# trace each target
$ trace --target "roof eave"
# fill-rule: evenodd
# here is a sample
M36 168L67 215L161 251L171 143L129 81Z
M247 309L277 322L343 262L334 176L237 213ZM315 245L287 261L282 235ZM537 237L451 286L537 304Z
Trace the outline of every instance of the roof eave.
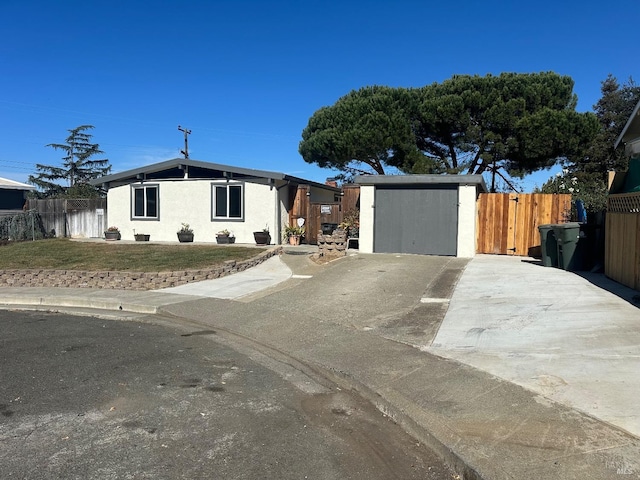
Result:
M196 160L177 158L154 164L96 178L90 182L94 186L106 184L137 179L139 175L154 173L174 168L180 165L190 166L205 169L214 170L252 177L261 178L277 181L286 181L297 184L307 184L332 190L339 192L341 189L330 186L277 172L244 168Z
M625 142L629 140L626 136L627 133L636 118L638 118L638 113L640 110L640 100L634 108L634 109L626 123L622 131L615 142L614 147L617 149L621 142Z
M488 192L486 184L482 175L361 175L355 177L354 183L361 185L410 185L425 184L432 185L443 184L466 185L474 185L482 192Z

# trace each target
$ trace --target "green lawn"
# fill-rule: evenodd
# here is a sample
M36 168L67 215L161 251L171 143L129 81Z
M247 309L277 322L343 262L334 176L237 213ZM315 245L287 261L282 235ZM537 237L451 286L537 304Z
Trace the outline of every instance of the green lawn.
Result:
M240 247L190 244L170 245L161 245L149 243L131 244L122 244L118 242L89 242L73 241L61 238L26 242L11 243L0 246L0 269L15 269L32 268L85 270L162 271L205 268L219 265L228 260L245 260L259 254L263 249Z

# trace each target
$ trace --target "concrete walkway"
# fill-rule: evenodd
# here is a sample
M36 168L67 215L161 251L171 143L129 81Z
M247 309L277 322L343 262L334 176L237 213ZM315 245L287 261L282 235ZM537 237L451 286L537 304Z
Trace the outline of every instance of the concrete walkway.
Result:
M292 272L278 257L274 256L255 267L236 274L212 280L207 280L154 291L172 294L189 295L226 299L237 299L269 288L291 278Z
M345 388L357 390L421 441L437 451L467 479L587 479L640 478L640 440L634 434L638 409L630 399L638 394L637 366L639 309L633 304L636 291L619 288L599 275L584 278L576 274L541 267L525 258L480 256L469 262L454 258L405 255L353 255L327 265L314 265L302 255L284 255L286 266L277 266L266 291L242 293L242 288L265 280L259 269L251 273L262 280L255 282L239 273L234 294L220 282L220 293L215 293L217 283L208 284L204 291L184 289L179 293L0 288L0 303L14 309L26 304L43 308L57 304L102 309L102 314L155 321L148 313L180 317L203 329L213 328L221 335L229 333L291 359L291 364L326 376Z

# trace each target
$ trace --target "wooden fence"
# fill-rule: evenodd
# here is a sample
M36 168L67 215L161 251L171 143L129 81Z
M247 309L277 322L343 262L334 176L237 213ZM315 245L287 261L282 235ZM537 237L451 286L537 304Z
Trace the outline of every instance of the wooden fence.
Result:
M96 199L28 199L28 209L35 209L39 214L46 232L55 232L56 237L102 237L104 230L108 227L105 223L107 202L103 197Z
M348 212L352 210L360 210L360 186L353 184L347 184L342 186L342 210L344 213Z
M320 231L322 223L328 223L339 224L343 221L343 214L353 209L359 209L359 196L360 190L359 185L344 185L340 202L311 202L307 193L310 188L306 185L301 185L295 190L291 191L290 205L292 205L289 215L289 225L295 225L296 220L300 217L305 218L306 230L304 242L310 244L316 244L318 231Z
M640 291L640 192L635 193L610 195L608 201L605 234L605 275L620 283Z
M533 254L540 243L539 225L558 223L564 223L568 220L571 209L571 194L526 194L490 193L479 195L477 206L478 223L477 234L477 253L494 254L527 255Z

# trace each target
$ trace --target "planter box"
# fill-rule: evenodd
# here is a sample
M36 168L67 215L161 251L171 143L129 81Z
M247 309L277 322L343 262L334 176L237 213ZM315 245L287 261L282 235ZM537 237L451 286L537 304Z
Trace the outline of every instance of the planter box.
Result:
M178 238L179 242L184 243L189 242L193 242L194 238L194 234L192 233L177 233Z
M150 235L144 234L135 234L134 237L135 237L135 241L149 241L150 239Z
M121 239L121 235L120 232L105 231L104 233L106 242L107 241L116 241Z
M254 238L257 245L267 245L271 243L271 237L269 233L263 232L253 232Z
M225 235L220 235L215 237L218 244L231 244L235 243L235 237L233 237Z

